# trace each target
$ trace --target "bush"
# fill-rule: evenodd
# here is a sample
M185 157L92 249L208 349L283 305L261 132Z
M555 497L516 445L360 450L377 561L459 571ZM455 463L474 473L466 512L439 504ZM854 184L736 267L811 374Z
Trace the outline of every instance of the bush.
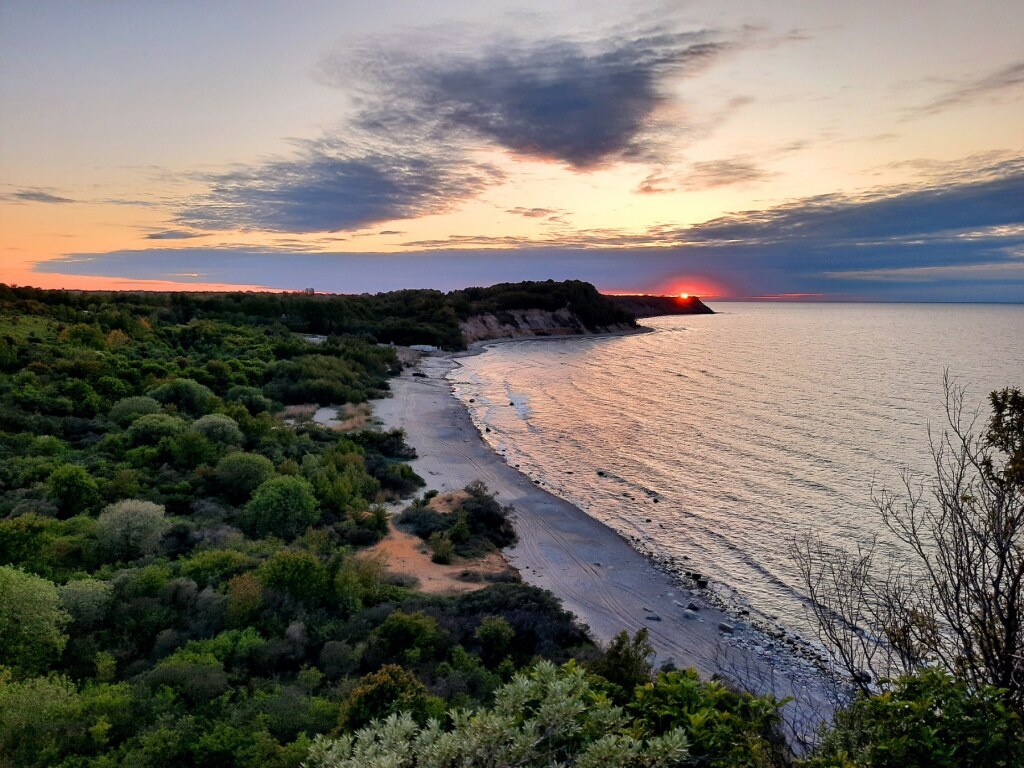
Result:
M179 561L179 565L181 574L196 581L199 586L203 587L213 584L217 584L225 579L251 568L254 562L251 557L235 550L227 549L215 549L196 552L185 559Z
M158 401L150 397L139 396L124 398L115 403L108 412L108 416L111 420L124 427L129 425L141 416L159 413L163 407Z
M229 402L233 402L241 404L253 415L272 410L273 406L273 401L263 395L261 390L255 387L245 386L235 386L228 390L226 398Z
M828 733L816 755L802 764L809 767L855 766L863 768L1008 768L1024 764L1024 731L1020 717L1007 706L1005 691L987 686L973 692L965 682L933 669L898 679L892 690L880 695L859 697L849 708L837 714L832 731Z
M47 480L47 495L58 507L63 516L68 517L93 509L100 501L99 489L96 482L82 466L66 464L53 469Z
M7 665L28 673L42 671L64 648L68 638L63 631L71 617L62 608L57 586L48 580L9 566L0 566L0 667Z
M145 445L155 445L165 438L172 437L185 430L186 426L184 421L180 418L169 414L157 413L140 416L132 423L128 430L128 434L131 444L136 446Z
M717 681L702 681L693 669L660 673L656 680L637 688L629 709L635 717L634 725L645 732L657 735L680 729L686 734L696 764L741 768L779 764L777 731L779 702L770 698L734 691Z
M435 532L430 537L429 542L432 552L431 560L435 563L448 565L451 564L454 556L454 546L451 539L448 535Z
M435 721L423 727L422 696L408 695L419 710L378 699L358 711L363 717L345 723L351 728L365 726L367 713L375 721L365 730L332 741L321 737L314 742L307 764L312 768L357 768L368 765L386 765L401 768L442 765L543 768L558 765L586 768L644 766L651 768L690 765L686 737L681 728L656 736L633 733L622 711L592 689L582 671L574 667L560 668L543 661L528 674L521 674L497 690L493 707L474 712L453 711L450 729ZM395 693L406 692L396 682ZM405 679L405 686L412 689L413 683Z
M428 696L426 687L410 672L399 665L389 664L377 671L361 678L358 685L342 705L340 721L343 728L354 730L364 727L373 721L401 712L406 714L416 722L422 723L444 705Z
M391 658L400 658L404 656L414 662L431 658L440 647L441 638L436 619L419 612L409 614L397 609L377 629L375 634L386 657Z
M216 469L217 479L225 495L235 503L247 500L256 488L273 476L275 472L273 463L262 455L250 453L234 452L223 457L218 463Z
M118 560L130 560L155 553L168 524L164 517L165 511L163 507L148 501L128 499L118 502L105 508L98 518L96 532L98 543L106 555Z
M79 627L83 629L91 629L98 626L106 619L114 595L112 585L108 582L88 578L68 582L67 584L59 588L61 603Z
M280 550L258 568L257 575L264 586L283 592L303 602L316 603L326 598L328 593L329 576L326 569L315 556L307 552L288 550Z
M228 416L221 414L212 414L202 417L193 423L191 428L213 443L224 446L239 446L243 444L244 437L236 421Z
M317 504L311 485L303 479L295 477L275 477L259 485L246 507L242 522L255 537L277 536L289 542L318 521L320 516L317 510Z
M150 391L148 395L166 405L175 405L179 411L194 416L200 416L210 412L217 404L217 398L209 388L191 379L175 379Z

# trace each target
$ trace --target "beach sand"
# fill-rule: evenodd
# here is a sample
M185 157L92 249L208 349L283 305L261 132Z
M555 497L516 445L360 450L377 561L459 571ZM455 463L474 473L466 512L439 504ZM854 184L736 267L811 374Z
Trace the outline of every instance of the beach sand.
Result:
M693 667L705 675L724 674L750 687L816 702L813 709L823 708L824 685L813 665L795 657L776 639L743 624L703 600L699 591L689 589L674 576L658 569L613 530L570 503L542 489L502 459L480 436L463 404L455 397L445 376L459 361L448 355L423 357L414 370L426 376L413 376L409 368L391 381L393 397L374 402L375 416L388 428L402 428L419 457L411 465L427 482L427 488L443 492L461 489L472 481L482 480L503 505L512 505L519 542L504 553L526 583L551 591L604 644L621 630L647 629L659 663L671 662L680 667ZM719 628L723 623L735 629L730 633Z

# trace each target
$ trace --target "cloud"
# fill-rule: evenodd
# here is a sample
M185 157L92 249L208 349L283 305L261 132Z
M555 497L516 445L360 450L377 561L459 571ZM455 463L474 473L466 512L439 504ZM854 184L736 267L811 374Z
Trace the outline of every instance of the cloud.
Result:
M771 175L757 166L747 158L738 157L732 158L693 163L684 181L683 186L688 189L708 189L725 186L740 185L764 179Z
M75 203L76 201L72 199L56 195L39 188L31 188L29 189L22 189L4 196L7 199L15 202L26 203L33 203L31 202L54 204L62 204Z
M586 43L560 38L536 40L494 39L471 50L438 37L349 52L328 59L321 65L321 78L352 92L355 109L345 124L315 139L295 141L295 154L204 176L208 190L187 200L174 217L175 225L202 230L231 230L300 233L354 230L381 223L443 213L505 178L494 166L479 161L479 150L495 146L521 156L561 162L575 170L587 170L620 160L648 161L658 155L661 137L656 112L668 99L664 89L667 78L696 72L736 45L706 31L687 32L653 29L642 32L608 34Z
M695 162L685 171L678 174L683 178L676 180L673 175L660 170L653 171L640 183L636 191L641 194L655 194L675 192L681 189L688 190L704 190L727 186L739 186L762 180L775 175L760 168L749 158L742 156L707 161Z
M506 210L507 213L522 216L528 218L543 218L555 216L564 212L557 209L553 209L538 207L529 208L523 207L516 207L511 209Z
M261 165L208 176L210 187L206 194L193 198L175 219L180 224L206 230L249 230L299 233L357 229L382 222L445 212L502 177L491 165L467 162L459 150L438 145L400 146L375 145L327 135L320 140L299 142L297 157L271 160Z
M929 102L911 110L908 117L935 114L950 108L996 96L1008 91L1024 86L1024 61L1018 61L1001 68L982 77L956 86Z
M693 226L680 232L681 239L692 244L739 244L758 245L790 243L825 249L839 242L895 247L897 241L918 238L957 237L969 232L1024 223L1024 158L1001 163L998 167L979 169L976 173L977 180L905 190L882 190L859 196L832 195L798 201L767 210L738 213Z
M356 62L351 54L331 58L322 65L325 79L339 86L351 86L353 69L367 79L358 125L374 133L406 130L411 123L426 121L440 126L446 134L486 140L518 155L560 161L577 170L590 169L614 160L647 157L654 147L648 132L656 109L667 99L662 87L669 76L695 71L711 62L731 46L704 31L682 33L660 29L641 33L612 35L587 44L565 39L494 41L480 51L437 53L390 47L360 51Z
M192 232L184 230L165 230L163 231L151 232L145 235L145 239L156 240L177 240L199 238L205 234Z

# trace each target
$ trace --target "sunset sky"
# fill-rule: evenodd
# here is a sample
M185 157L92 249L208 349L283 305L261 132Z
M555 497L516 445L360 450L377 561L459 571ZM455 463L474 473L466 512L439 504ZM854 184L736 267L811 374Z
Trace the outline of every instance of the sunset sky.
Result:
M689 292L707 296L898 300L1024 301L1024 2L1014 1L885 0L721 0L696 2L323 0L186 2L0 0L0 282L48 287L189 289L229 286L359 292L409 287L453 288L519 279L582 278L609 292Z

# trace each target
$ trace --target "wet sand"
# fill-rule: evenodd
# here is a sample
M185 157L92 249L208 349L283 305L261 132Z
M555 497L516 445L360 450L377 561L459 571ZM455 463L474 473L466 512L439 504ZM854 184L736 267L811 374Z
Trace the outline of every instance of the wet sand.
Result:
M693 667L708 677L717 673L740 680L747 686L816 702L814 709L820 709L823 686L812 665L792 655L781 642L741 623L704 601L699 591L686 588L676 577L658 569L612 529L566 501L537 486L490 448L479 434L463 404L455 397L445 376L459 363L451 356L432 356L421 359L416 367L391 380L393 397L373 403L375 415L387 428L402 428L419 457L411 465L427 482L427 488L442 492L460 489L474 480L482 480L503 505L512 505L519 543L504 553L526 583L549 590L604 644L624 628L631 633L646 627L660 663L671 662L680 667ZM723 623L733 628L731 633L720 628Z

